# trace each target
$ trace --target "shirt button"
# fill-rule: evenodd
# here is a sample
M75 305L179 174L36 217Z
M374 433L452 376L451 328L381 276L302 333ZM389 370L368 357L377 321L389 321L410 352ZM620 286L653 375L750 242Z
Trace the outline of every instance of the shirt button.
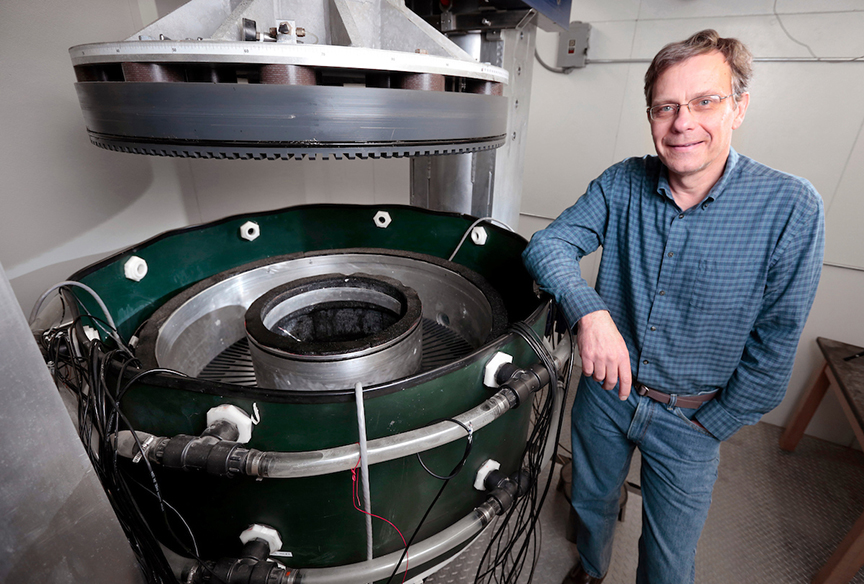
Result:
M655 326L651 326L650 329L650 331L656 331L657 329L657 327Z
M658 292L660 296L664 296L666 293L666 292L662 290Z
M648 363L649 365L649 361L647 360L643 360L643 362L642 363L647 365Z
M674 256L674 252L670 252L667 254L670 258Z
M679 214L678 218L681 219L682 219L686 216L683 213L681 214Z

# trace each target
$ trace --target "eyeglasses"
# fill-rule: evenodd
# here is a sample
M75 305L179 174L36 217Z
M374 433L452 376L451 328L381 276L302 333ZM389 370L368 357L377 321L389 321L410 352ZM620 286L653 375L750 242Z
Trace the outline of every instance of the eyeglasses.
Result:
M706 116L718 111L722 101L736 94L733 93L725 96L711 95L702 96L695 98L684 104L673 103L661 104L647 108L647 111L652 121L666 121L676 118L682 106L687 106L688 110L695 116Z

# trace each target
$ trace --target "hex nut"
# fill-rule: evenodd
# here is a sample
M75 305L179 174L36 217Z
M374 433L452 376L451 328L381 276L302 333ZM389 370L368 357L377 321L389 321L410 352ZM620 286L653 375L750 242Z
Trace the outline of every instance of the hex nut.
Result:
M253 423L251 418L245 411L238 407L230 404L222 404L207 411L206 418L206 422L208 426L219 420L224 420L233 424L237 427L239 435L236 442L243 444L248 443L251 438Z
M145 260L137 256L133 256L128 259L124 265L124 274L126 278L137 282L143 279L146 275L148 271L148 267Z
M472 228L471 237L472 241L475 245L482 246L487 242L488 235L484 227L480 226Z
M487 363L484 368L484 386L494 389L500 387L496 379L498 371L503 364L512 363L513 359L511 355L501 352L497 352Z
M378 211L375 215L373 219L377 227L382 228L387 228L392 221L391 217L388 212L384 211Z
M492 471L500 469L500 463L491 459L485 461L478 471L475 477L474 488L479 491L485 491L485 479Z
M86 338L91 341L98 340L101 338L98 330L88 325L83 325L83 331Z
M241 238L248 241L252 241L256 239L260 236L260 228L258 224L251 221L247 221L240 227L239 232Z
M250 541L254 539L260 539L266 542L270 549L271 554L281 549L282 545L281 536L277 530L269 526L258 524L253 524L241 533L240 538L241 542L245 545Z

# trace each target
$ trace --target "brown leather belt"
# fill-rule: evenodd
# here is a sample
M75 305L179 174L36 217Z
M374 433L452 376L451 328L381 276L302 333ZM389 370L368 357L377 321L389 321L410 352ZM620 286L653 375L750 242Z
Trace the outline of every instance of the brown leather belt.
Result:
M695 395L677 395L665 393L648 387L638 382L635 385L636 393L641 396L646 396L655 401L665 404L670 404L687 409L697 409L703 404L714 398L719 390L713 392Z

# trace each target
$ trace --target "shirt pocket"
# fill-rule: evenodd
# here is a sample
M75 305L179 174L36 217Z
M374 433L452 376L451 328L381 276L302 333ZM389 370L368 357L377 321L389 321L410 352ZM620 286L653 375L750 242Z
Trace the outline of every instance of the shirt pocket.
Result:
M702 311L710 313L735 313L750 312L756 303L760 302L765 284L759 264L739 259L730 260L722 259L702 259L698 264L694 281L694 286L690 299L690 305Z

